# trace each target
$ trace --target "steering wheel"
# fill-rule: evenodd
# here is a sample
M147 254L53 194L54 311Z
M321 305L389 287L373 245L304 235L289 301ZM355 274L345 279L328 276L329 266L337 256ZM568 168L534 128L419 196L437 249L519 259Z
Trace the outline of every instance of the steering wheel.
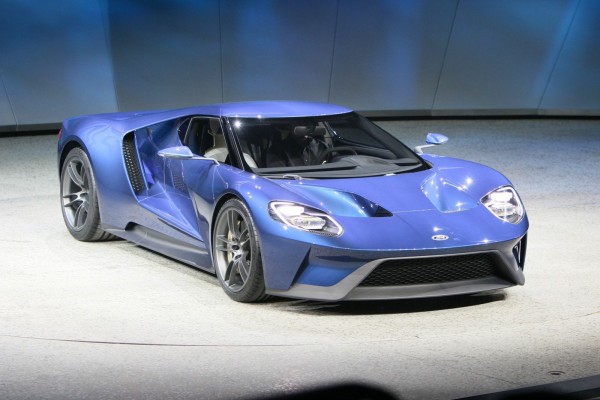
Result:
M354 155L358 154L354 148L350 146L341 146L339 147L335 147L329 148L323 152L319 158L319 159L317 164L321 164L326 163L329 157L330 157L332 153L336 153L345 152L350 153Z

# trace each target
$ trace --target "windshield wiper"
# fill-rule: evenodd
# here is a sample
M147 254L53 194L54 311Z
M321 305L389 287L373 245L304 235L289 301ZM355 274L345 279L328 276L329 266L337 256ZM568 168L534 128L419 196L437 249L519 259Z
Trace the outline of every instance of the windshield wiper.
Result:
M301 180L303 179L302 176L295 174L285 174L281 176L284 179L288 179Z
M274 175L287 175L291 176L314 172L319 172L335 170L348 170L356 168L356 165L348 162L335 162L337 163L303 166L285 167L278 167L258 168L252 169L257 173L263 176Z
M391 160L387 160L390 162L396 165L401 166L407 166L416 165L421 163L419 160L411 158L400 158L402 159Z
M281 179L296 180L300 180L307 179L297 174L260 174L260 176L265 178L272 179Z

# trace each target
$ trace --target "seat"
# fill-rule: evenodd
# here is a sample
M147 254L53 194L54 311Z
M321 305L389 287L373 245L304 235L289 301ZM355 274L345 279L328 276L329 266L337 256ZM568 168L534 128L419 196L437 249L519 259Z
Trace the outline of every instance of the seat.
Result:
M243 153L243 156L246 163L252 168L258 168L258 167L254 159L247 153Z
M222 163L226 161L228 154L228 152L227 148L219 147L214 147L205 152L204 157L214 159Z
M283 143L281 139L281 135L278 133L272 136L269 144L264 154L264 160L263 164L268 168L273 168L289 166L286 160L285 153Z
M328 146L324 138L326 131L325 127L301 126L295 126L293 130L285 140L272 141L271 145L267 151L267 165L276 167L279 166L303 166L314 165L318 162L320 155L327 151Z
M213 146L208 149L204 152L204 157L212 158L220 162L225 162L228 155L228 151L226 142L218 119L209 119L209 129L207 133L212 136L213 142Z

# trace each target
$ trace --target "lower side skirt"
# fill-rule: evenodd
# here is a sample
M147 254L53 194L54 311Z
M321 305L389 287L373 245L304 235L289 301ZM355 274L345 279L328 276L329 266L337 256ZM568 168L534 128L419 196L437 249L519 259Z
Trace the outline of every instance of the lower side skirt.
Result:
M198 241L197 245L192 244L175 239L167 235L137 224L130 224L125 230L106 227L103 229L114 235L135 243L141 246L165 255L166 256L190 265L210 272L214 272L210 256L203 243Z

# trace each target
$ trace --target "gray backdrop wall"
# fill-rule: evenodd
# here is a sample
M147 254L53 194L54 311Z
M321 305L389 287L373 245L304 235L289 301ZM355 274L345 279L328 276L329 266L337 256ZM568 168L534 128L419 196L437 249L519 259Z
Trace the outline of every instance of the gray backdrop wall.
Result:
M0 4L0 131L11 131L55 127L64 118L79 114L159 108L168 108L223 101L291 99L338 103L374 115L600 115L600 0L162 0L3 0Z

